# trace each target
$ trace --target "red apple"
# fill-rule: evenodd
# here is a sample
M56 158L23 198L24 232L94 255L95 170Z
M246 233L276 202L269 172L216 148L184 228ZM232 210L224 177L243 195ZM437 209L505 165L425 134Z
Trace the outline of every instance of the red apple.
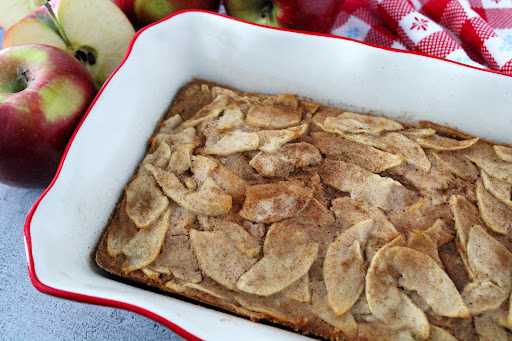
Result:
M224 0L224 5L228 15L247 21L268 26L325 33L329 32L333 26L336 18L342 8L343 0Z
M213 11L218 11L220 0L114 0L114 3L118 5L121 10L129 17L135 27L141 27L157 21L175 12L186 9L201 9Z
M24 187L42 187L48 185L55 173L66 145L78 122L97 92L95 81L86 68L78 60L61 49L44 45L24 45L26 46L13 47L0 51L0 182L10 185Z
M40 7L12 26L6 33L3 44L3 48L28 44L43 44L58 47L77 57L89 70L99 85L103 83L117 67L124 57L129 43L135 32L133 26L121 10L109 0L52 0Z

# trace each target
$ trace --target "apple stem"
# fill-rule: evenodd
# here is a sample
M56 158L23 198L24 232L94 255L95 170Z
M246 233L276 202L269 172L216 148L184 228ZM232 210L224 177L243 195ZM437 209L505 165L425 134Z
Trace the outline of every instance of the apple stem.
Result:
M72 45L64 31L60 22L54 12L48 0L42 4L44 5L44 6L49 15L56 26L60 36L61 36L67 47L72 47Z
M274 6L272 2L270 1L268 1L262 9L260 13L260 17L263 18L269 17L272 12Z
M26 89L29 85L31 80L32 80L30 76L29 78L28 70L22 70L16 79L16 82L10 92L13 93L17 93L22 91Z
M28 83L29 79L28 75L28 71L24 70L25 71L22 71L20 75L19 80L23 80L24 82Z

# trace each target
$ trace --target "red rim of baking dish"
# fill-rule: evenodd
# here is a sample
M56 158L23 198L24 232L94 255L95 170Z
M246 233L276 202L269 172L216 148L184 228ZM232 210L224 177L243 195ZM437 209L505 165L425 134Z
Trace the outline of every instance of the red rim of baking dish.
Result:
M36 274L32 252L32 247L30 229L31 220L39 204L57 180L70 147L78 131L86 118L105 88L112 78L124 64L130 55L134 44L140 34L150 27L184 13L194 12L207 13L211 15L216 15L227 19L244 23L268 29L325 37L350 41L380 49L401 53L425 56L429 58L436 59L485 72L488 72L504 76L509 76L496 71L479 68L440 58L406 50L401 50L374 45L358 41L348 38L319 33L269 27L247 22L217 13L201 10L184 10L172 14L165 18L149 25L139 30L131 40L124 58L121 63L103 85L97 94L78 124L69 141L64 152L55 176L50 184L32 206L28 214L24 224L24 237L29 277L32 283L37 290L43 293L62 298L92 304L124 309L147 317L166 326L185 339L192 341L201 341L201 339L185 330L172 322L150 311L135 305L114 300L60 290L46 285L39 280Z

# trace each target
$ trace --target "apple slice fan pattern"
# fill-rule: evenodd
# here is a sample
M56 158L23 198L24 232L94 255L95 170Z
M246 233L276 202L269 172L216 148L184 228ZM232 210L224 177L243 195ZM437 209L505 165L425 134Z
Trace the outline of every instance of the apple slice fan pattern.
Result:
M331 33L376 45L401 49L407 49L477 67L484 68L512 75L512 0L345 0L343 11L339 15Z

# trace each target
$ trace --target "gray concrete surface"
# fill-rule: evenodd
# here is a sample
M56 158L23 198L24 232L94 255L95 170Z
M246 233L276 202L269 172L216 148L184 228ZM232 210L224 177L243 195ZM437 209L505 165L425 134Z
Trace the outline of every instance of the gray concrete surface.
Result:
M43 294L37 291L30 282L27 270L23 237L23 226L25 218L30 208L42 191L15 188L0 184L0 340L19 340L23 341L42 340L46 341L61 340L118 340L122 341L137 340L158 340L179 341L184 340L170 330L156 322L136 314L123 310L68 301ZM0 29L0 41L3 41L4 32Z

